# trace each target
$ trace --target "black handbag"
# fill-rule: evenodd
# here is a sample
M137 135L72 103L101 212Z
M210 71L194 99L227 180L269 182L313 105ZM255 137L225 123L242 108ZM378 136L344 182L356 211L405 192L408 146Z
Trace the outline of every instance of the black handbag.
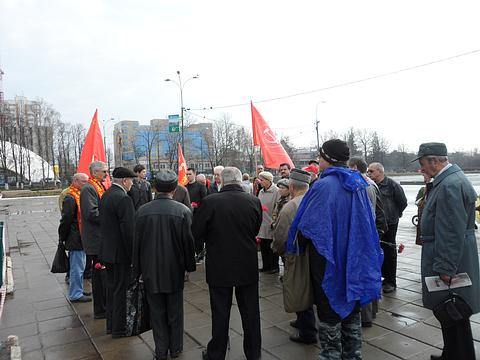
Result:
M433 310L433 314L443 327L447 328L456 325L458 322L469 319L473 312L469 304L464 300L462 296L456 293L452 292L449 287L449 293L447 297L438 304L434 306Z
M127 290L127 314L126 335L128 336L139 335L147 331L151 330L150 313L149 307L143 282L136 280L130 284Z
M69 259L66 253L65 247L64 247L63 243L59 243L55 255L52 265L51 270L52 273L68 273L70 268Z

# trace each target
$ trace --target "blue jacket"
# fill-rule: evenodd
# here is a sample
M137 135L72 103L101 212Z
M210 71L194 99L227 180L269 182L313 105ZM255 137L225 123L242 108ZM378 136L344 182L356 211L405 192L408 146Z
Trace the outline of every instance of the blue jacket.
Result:
M287 252L296 252L294 241L297 231L301 231L306 238L310 239L317 252L325 258L327 262L322 287L332 308L342 319L348 316L353 310L357 302L363 305L375 299L379 299L381 294L381 266L383 262L383 253L380 246L373 213L366 190L368 184L357 171L339 167L330 167L322 172L321 178L316 182L303 198L289 232L289 238L287 244Z

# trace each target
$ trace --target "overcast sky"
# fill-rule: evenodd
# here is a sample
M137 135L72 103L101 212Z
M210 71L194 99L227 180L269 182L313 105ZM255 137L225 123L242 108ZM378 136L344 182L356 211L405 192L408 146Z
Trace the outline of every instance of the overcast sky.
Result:
M315 145L315 119L320 120L320 131L345 132L349 127L374 129L391 143L390 151L402 144L415 151L422 141L443 141L452 150L479 148L480 122L480 2L427 0L377 1L181 1L122 1L0 0L0 66L5 71L3 87L7 99L21 94L29 98L42 97L61 113L63 121L88 125L96 107L101 119L137 120L146 125L150 119L180 113L179 89L165 78L176 78L176 71L180 69L183 81L198 73L200 78L189 82L184 89L184 106L191 109L215 108L207 111L193 110L195 121L219 118L226 112L234 122L247 126L251 124L249 101L253 101L259 111L278 135L288 135L297 146ZM336 86L424 64L435 63L367 81L337 87ZM326 90L272 101L260 101L316 90ZM435 61L468 53L439 63ZM107 127L111 137L112 121Z

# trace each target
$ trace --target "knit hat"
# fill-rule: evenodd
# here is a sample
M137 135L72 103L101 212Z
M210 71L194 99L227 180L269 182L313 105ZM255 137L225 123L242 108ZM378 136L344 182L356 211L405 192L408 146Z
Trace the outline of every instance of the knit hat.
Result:
M282 187L288 188L289 186L289 180L287 179L281 179L276 183L277 187L283 186Z
M349 159L350 151L346 142L339 139L332 139L323 143L323 144L320 150L320 156L325 160L331 164L341 162L345 162Z
M176 187L178 183L178 177L176 173L171 170L167 169L168 170L161 170L156 174L156 178L154 183L155 189L159 192L163 193L167 193L173 191Z
M272 173L271 173L267 171L263 171L259 173L258 176L259 177L269 181L272 183L273 183L273 177Z

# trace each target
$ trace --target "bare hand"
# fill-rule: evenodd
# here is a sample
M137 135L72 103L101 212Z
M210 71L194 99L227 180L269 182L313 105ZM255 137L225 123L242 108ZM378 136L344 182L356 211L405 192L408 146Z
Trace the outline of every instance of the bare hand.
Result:
M448 275L444 274L440 274L440 279L443 281L448 285L451 283L452 277Z

